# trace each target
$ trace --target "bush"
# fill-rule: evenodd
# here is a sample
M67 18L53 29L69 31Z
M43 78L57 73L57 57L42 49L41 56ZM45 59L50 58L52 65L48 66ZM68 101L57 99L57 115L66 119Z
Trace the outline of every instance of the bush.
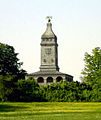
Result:
M66 80L65 82L61 82L59 83L53 84L43 87L41 94L43 94L43 97L47 100L45 101L50 101L50 102L54 101L59 102L77 102L81 101L85 102L90 101L92 87L91 87L88 85L84 83L74 82L67 83Z
M16 86L15 83L17 81L16 76L5 75L7 76L0 75L0 98L2 102L4 101L8 101L9 95L12 93Z
M29 78L26 80L24 79L18 80L17 85L17 89L15 89L15 90L11 96L13 96L14 99L11 100L13 101L28 102L36 101L40 101L41 97L40 99L39 88L40 88L38 84L38 82L37 84L33 78Z

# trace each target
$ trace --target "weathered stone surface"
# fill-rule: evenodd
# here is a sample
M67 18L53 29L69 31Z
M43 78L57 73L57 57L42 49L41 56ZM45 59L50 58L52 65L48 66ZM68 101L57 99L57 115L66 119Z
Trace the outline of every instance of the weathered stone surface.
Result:
M47 39L51 38L49 39L56 38L56 36L52 30L52 23L51 25L50 20L47 24L47 28L45 32L42 36L41 39L44 39L49 38Z

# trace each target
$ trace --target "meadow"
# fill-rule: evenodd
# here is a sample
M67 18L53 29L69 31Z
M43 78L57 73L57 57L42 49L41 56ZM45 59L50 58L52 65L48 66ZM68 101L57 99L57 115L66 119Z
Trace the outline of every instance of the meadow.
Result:
M15 102L17 103L0 103L0 120L101 120L101 103L76 103L58 102L41 102L23 103L19 103Z

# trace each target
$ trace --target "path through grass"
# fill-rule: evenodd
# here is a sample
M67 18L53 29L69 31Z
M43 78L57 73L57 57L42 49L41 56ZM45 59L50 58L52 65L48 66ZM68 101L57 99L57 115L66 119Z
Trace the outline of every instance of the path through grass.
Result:
M77 103L55 102L35 102L31 103L0 103L0 120L101 120L101 103Z

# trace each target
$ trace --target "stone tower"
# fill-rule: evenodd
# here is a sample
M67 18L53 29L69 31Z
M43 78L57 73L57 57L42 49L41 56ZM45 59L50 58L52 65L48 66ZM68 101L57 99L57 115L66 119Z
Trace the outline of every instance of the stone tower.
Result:
M57 49L58 45L57 42L57 38L55 34L53 33L52 29L52 25L50 21L50 19L49 19L47 24L47 28L45 32L42 36L41 39L42 39L41 44L41 63L40 70L43 71L51 71L49 72L54 71L59 71L58 62L58 47Z
M52 26L50 18L49 17L46 30L42 36L41 37L41 60L40 71L30 74L27 75L26 78L31 77L33 77L36 81L37 82L41 85L45 85L53 83L60 82L61 80L65 81L66 80L67 82L71 82L73 80L73 76L63 73L59 72L58 61L58 49L57 38L52 29Z

